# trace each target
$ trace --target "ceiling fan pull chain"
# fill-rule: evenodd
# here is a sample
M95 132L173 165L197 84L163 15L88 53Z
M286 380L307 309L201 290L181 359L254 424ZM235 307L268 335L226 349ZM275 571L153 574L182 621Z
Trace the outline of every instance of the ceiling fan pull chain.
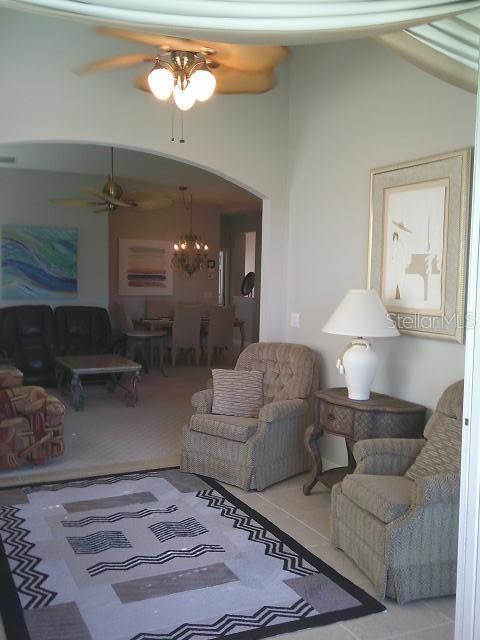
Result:
M181 136L179 141L180 143L184 143L185 142L184 135L184 114L182 110L180 114L181 124Z
M171 142L175 142L174 130L175 110L174 103L172 99L171 104Z

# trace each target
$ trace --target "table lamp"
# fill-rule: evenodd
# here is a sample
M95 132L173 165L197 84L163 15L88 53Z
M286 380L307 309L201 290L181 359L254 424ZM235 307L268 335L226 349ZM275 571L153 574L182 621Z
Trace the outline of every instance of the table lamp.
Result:
M378 359L366 338L399 336L399 332L376 291L371 289L350 289L323 328L322 332L356 337L345 350L337 362L337 368L341 375L345 375L349 398L355 400L368 400L370 396L370 391L377 371Z

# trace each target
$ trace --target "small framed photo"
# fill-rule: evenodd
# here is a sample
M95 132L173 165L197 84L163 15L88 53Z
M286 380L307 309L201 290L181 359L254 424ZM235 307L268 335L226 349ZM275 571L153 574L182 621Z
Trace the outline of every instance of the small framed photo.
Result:
M465 282L471 175L471 149L462 150L372 170L371 175L368 286L377 290L388 311L395 318L399 332L435 338L463 342L465 326Z
M208 259L207 262L207 268L210 270L214 270L216 266L216 261L213 259Z

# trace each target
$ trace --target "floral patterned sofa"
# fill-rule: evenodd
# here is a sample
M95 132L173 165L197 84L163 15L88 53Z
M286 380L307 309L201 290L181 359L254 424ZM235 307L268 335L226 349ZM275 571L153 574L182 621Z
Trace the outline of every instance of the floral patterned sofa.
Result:
M22 374L14 368L6 370L0 371L0 469L9 469L18 467L28 463L41 464L54 457L62 455L64 451L64 431L63 424L65 412L65 406L56 398L50 395L40 386L22 386Z

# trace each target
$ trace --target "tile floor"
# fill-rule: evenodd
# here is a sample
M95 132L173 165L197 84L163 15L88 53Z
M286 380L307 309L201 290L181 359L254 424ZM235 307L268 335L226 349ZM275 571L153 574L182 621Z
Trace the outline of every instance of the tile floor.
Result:
M368 579L343 552L333 547L329 540L330 492L321 485L317 485L310 496L304 496L301 488L308 474L303 474L260 492L247 492L227 486L229 490L250 506L262 514L340 573L375 597L372 586ZM293 640L388 640L392 639L413 640L452 640L454 633L455 599L451 597L420 601L401 606L390 600L385 600L386 612L328 626L281 636Z
M66 423L67 452L63 458L47 466L0 474L0 487L18 483L80 476L178 464L181 439L181 429L191 412L189 398L194 391L204 388L208 373L207 368L179 367L169 371L169 378L163 379L157 371L146 376L141 388L141 400L135 409L126 409L119 397L110 395L102 387L88 387L85 412L75 412L69 407ZM332 546L329 541L329 492L320 485L316 486L311 496L304 496L301 488L306 476L301 475L259 492L247 492L231 487L227 488L353 582L373 595L371 584L346 555ZM452 640L454 632L455 598L441 598L416 602L402 606L386 600L386 612L350 621L280 636L289 640ZM0 640L6 639L0 623Z

